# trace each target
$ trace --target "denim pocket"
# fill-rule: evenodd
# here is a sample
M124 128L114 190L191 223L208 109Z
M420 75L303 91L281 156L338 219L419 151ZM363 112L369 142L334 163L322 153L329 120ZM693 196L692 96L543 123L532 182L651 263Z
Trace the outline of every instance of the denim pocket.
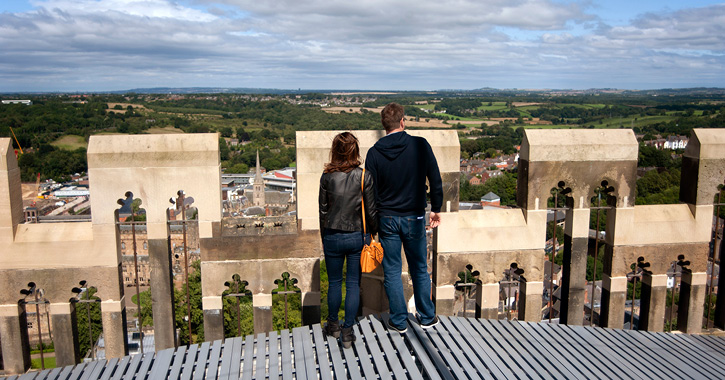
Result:
M416 240L425 239L425 218L409 217L407 219L408 230L407 233L408 238L412 240Z

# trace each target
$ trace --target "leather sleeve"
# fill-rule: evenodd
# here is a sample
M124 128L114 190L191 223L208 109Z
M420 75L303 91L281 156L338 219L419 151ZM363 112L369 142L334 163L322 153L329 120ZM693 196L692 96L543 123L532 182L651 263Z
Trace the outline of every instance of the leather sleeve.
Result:
M327 224L326 222L329 208L327 188L326 178L325 174L322 174L320 181L318 201L319 207L319 215L320 231L320 235L322 236L324 229Z
M375 187L373 177L367 169L364 173L365 177L364 179L363 200L365 204L365 215L368 233L373 234L377 233L378 229L377 204L376 200Z

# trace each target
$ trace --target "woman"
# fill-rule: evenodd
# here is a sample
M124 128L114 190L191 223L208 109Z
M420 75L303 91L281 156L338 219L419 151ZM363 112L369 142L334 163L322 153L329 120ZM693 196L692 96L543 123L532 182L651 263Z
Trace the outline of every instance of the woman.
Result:
M370 235L377 232L377 214L372 175L365 173L364 192L361 188L361 182L364 171L360 167L360 156L357 138L351 132L344 132L337 135L333 140L330 156L330 162L326 164L320 181L319 198L319 215L325 260L329 281L328 302L329 314L328 321L324 329L325 333L336 338L340 336L344 347L348 349L355 340L355 336L352 327L355 322L359 306L360 278L360 256L363 245L370 242ZM347 259L347 267L345 311L345 319L341 330L338 318L338 312L341 304L342 290L343 264ZM367 234L363 235L362 204L364 200Z

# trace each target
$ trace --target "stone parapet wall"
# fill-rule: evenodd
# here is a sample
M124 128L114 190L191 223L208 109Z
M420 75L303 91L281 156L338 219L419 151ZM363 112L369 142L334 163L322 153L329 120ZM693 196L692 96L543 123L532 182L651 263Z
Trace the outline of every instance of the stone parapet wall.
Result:
M339 131L297 132L297 216L222 218L221 181L217 134L112 136L92 136L88 151L92 214L92 222L40 224L23 224L19 169L9 138L0 138L0 331L6 370L21 372L29 365L24 309L18 306L19 292L31 281L45 290L45 298L55 305L52 320L69 327L75 311L68 302L81 279L98 288L108 358L126 354L126 315L119 233L116 223L117 201L130 191L146 211L146 227L157 350L178 345L175 335L170 243L167 210L180 189L196 201L192 205L198 209L198 240L200 248L204 321L207 340L223 338L222 295L233 275L238 274L253 294L255 331L271 330L273 282L285 272L298 280L296 286L301 290L303 323L320 322L320 258L322 254L317 205L319 181L333 138ZM661 330L665 274L670 264L684 256L683 287L678 323L684 332L698 332L701 319L713 212L713 197L719 185L725 183L725 129L695 130L683 158L681 205L634 206L638 141L631 130L525 130L518 171L517 208L458 211L460 148L456 130L409 131L410 135L424 136L430 143L440 166L445 192L441 226L433 233L432 257L433 295L440 314L454 313L458 275L470 263L480 274L477 314L494 319L497 315L501 280L513 262L523 271L519 293L519 320L540 320L545 280L547 203L551 189L560 185L569 190L565 225L563 278L561 295L562 323L581 324L589 230L590 199L604 180L612 188L605 240L606 247L601 318L601 326L622 327L629 267L641 257L649 264L644 297L647 329ZM367 312L381 312L387 307L380 272L364 276L363 307ZM75 340L66 333L56 348L62 360L77 361ZM360 141L362 159L384 131L353 131ZM716 314L725 314L725 307L719 307ZM411 292L405 274L406 294Z

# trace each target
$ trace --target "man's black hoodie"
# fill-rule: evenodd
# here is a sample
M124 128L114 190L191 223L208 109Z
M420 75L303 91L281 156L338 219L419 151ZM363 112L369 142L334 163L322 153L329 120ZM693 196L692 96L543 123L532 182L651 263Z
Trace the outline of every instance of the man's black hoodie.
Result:
M369 150L366 157L365 166L374 178L379 215L410 216L423 216L427 205L426 196L426 177L430 185L431 212L440 212L443 198L442 182L438 166L430 145L424 138L411 136L403 131L384 136Z

